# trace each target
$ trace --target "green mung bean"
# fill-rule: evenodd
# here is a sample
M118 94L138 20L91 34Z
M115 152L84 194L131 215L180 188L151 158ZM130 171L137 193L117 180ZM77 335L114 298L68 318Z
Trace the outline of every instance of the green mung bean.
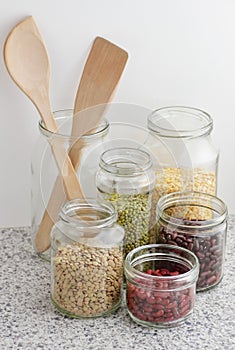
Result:
M128 253L128 252L137 247L143 245L150 243L150 237L149 232L151 208L151 197L149 193L141 194L117 194L119 193L107 194L104 195L104 199L111 202L114 206L118 214L118 218L117 222L125 229L124 250L124 258Z

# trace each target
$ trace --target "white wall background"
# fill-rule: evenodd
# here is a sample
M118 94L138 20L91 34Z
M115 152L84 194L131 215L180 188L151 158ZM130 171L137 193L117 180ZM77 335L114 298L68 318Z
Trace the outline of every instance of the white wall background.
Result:
M81 72L93 39L98 35L105 37L127 50L130 56L126 69L118 88L114 101L138 104L152 109L169 105L185 105L197 107L205 110L211 114L214 120L214 128L213 137L220 149L219 188L218 195L227 203L230 213L235 213L235 88L235 0L98 0L50 0L8 0L0 2L0 39L2 48L6 37L11 28L28 15L33 15L47 46L51 63L51 98L53 110L72 107ZM5 68L1 53L0 62L0 107L1 111L0 138L0 227L30 225L30 157L32 148L38 135L37 122L38 116L33 105L11 80Z

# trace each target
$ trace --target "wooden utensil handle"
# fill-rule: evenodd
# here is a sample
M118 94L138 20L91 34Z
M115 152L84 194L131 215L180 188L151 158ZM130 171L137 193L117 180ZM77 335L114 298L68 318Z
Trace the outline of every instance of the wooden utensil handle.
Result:
M58 221L58 214L60 210L61 206L66 198L69 200L77 198L84 198L77 176L76 172L74 168L78 167L80 157L80 153L77 148L79 141L77 141L77 146L73 146L75 151L70 159L63 143L62 143L55 138L50 140L50 142L52 149L57 165L60 170L60 174L57 178L54 185L50 198L48 202L47 207L44 213L38 230L36 235L35 244L35 248L38 253L41 253L47 250L50 246L50 233L54 223Z
M63 179L59 176L58 176L54 185L52 193L48 202L46 210L45 210L38 230L35 239L35 248L38 253L41 253L47 250L50 246L50 233L54 223L58 221L59 217L58 216L61 206L64 201L66 197L63 187Z
M65 147L63 143L62 141L62 143L55 138L50 141L52 147L52 151L54 155L56 162L62 176L65 190L67 199L69 200L83 197L82 191L74 167Z

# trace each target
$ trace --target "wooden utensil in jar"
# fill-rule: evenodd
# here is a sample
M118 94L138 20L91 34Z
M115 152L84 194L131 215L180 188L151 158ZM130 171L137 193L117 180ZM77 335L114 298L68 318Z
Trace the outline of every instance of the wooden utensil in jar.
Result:
M84 142L79 137L92 129L96 128L102 119L105 111L106 103L110 102L115 89L120 79L128 58L127 52L104 38L97 37L94 41L85 65L77 93L74 106L74 114L72 132L72 136L76 137L77 141L73 145L69 153L74 168L77 169L79 164L81 151ZM61 187L61 182L59 177L57 177L52 193L37 233L35 245L38 252L42 253L50 247L50 231L55 221L57 221L59 211L64 199L63 189ZM90 109L86 112L78 113L98 104L100 108Z

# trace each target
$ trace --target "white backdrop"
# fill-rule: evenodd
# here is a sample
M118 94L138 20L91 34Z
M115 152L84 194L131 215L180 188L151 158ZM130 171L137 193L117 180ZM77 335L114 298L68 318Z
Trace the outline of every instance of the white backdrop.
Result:
M46 44L51 62L51 98L53 110L72 107L83 66L93 40L97 36L103 36L129 51L129 60L115 97L114 101L137 104L152 109L169 105L186 105L201 108L211 114L214 120L213 139L220 149L219 183L218 194L228 205L230 213L235 213L235 163L234 159L235 137L235 0L98 0L50 0L9 0L0 2L0 39L2 47L8 33L14 25L29 15L33 15ZM1 170L0 175L0 227L19 226L30 225L30 158L32 148L38 135L37 121L39 117L33 105L11 80L5 68L2 53L0 63L0 106L1 110L0 149Z

